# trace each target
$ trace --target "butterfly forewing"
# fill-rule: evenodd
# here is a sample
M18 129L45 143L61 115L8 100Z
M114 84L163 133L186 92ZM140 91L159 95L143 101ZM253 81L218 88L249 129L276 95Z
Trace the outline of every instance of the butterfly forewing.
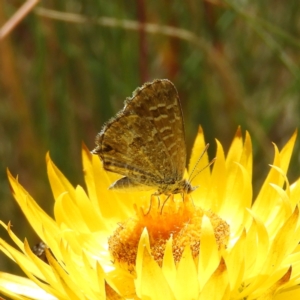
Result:
M116 118L107 123L97 137L96 142L97 146L93 152L98 154L102 158L104 169L126 176L126 185L142 185L156 188L162 190L161 186L179 181L182 179L184 173L186 161L186 153L182 112L177 91L173 84L168 80L156 80L143 86L134 92L133 97L127 99L123 110L117 114Z
M124 113L129 112L134 112L142 118L147 120L152 123L157 132L154 137L156 142L160 141L164 144L164 148L168 155L164 158L168 161L168 169L173 175L177 173L181 180L185 169L186 161L186 151L183 120L182 111L177 91L174 85L170 81L165 79L166 80L157 80L147 84L135 91L133 97L128 99L124 109ZM169 177L165 172L165 166L161 167L161 160L153 160L157 168L162 170L162 174Z

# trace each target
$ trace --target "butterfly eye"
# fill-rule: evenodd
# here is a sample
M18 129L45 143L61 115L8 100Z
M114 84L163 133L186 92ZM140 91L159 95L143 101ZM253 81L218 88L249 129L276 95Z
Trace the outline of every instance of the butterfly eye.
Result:
M113 150L113 149L110 145L106 144L105 144L103 149L101 150L104 152L109 152Z

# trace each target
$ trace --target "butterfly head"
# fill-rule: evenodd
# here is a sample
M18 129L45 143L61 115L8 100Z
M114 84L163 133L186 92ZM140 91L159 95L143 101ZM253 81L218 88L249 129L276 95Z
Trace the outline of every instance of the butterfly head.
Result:
M189 181L185 179L181 180L183 181L178 182L178 187L179 188L175 189L174 193L182 193L189 194L195 190L198 186L193 187Z
M182 193L185 194L189 194L195 190L198 186L193 187L190 183L190 182L185 179L184 179L180 181L176 181L175 183L169 184L165 184L159 188L156 194L157 195L163 194L167 195L174 194Z

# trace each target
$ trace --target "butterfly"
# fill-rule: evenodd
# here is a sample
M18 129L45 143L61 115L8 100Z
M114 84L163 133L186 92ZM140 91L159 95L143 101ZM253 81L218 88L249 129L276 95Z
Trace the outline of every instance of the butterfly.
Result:
M123 175L123 177L112 184L109 188L123 190L129 189L142 190L147 190L152 189L156 190L155 195L163 194L168 195L180 193L190 193L197 187L192 187L189 180L184 179L184 175L186 163L186 149L183 116L178 93L172 82L167 79L157 79L142 86L134 91L132 97L127 98L123 109L113 118L105 124L100 132L96 135L96 146L92 153L100 156L105 170Z

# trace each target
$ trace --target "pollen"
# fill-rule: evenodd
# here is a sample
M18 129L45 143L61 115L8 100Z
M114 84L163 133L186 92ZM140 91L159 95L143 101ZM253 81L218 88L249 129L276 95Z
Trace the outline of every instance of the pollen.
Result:
M186 246L189 245L194 259L199 256L199 252L201 240L201 230L202 218L205 216L209 218L213 228L216 241L219 249L225 248L229 238L230 228L228 224L217 215L210 210L206 211L194 205L190 196L186 195L184 199L172 196L167 198L152 196L151 201L150 208L146 209L135 207L136 215L119 224L117 228L109 239L109 250L114 262L122 267L130 269L134 269L137 255L139 241L143 230L146 228L148 232L150 242L151 254L160 267L162 263L167 241L172 237L173 239L172 250L175 263L178 263Z

